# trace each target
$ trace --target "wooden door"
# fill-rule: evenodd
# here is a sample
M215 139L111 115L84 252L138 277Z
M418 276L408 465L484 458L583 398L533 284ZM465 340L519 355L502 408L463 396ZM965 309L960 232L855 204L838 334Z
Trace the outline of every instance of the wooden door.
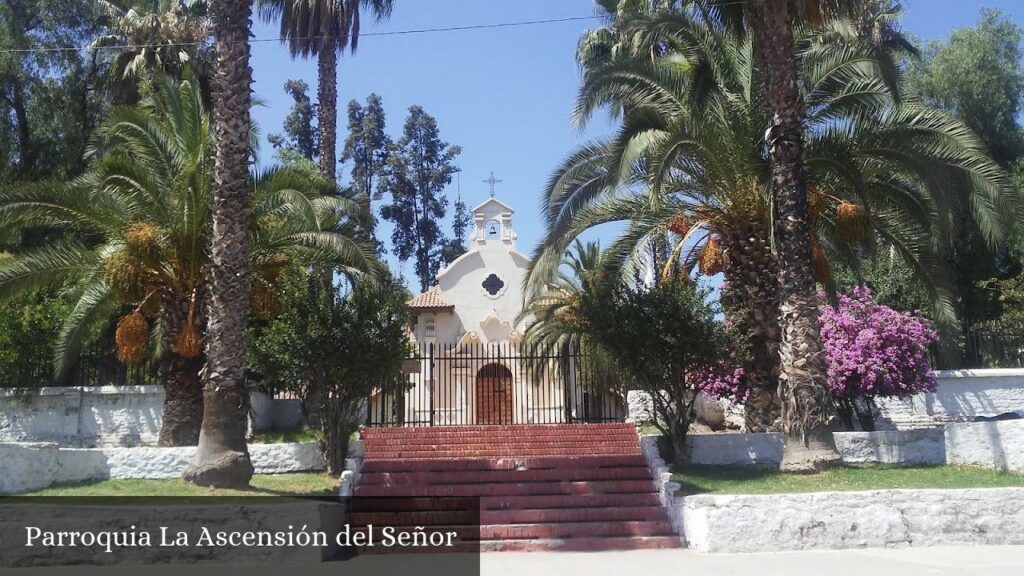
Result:
M512 373L505 367L499 364L489 364L479 371L476 378L476 423L480 425L499 425L512 423L513 404L513 390Z

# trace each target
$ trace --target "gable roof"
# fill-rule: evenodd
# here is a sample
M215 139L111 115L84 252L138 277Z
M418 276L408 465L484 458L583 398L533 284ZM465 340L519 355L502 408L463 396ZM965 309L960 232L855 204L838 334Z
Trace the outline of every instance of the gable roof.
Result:
M514 212L513 208L507 204L496 198L491 197L486 200L480 204L475 207L471 212L475 213L482 210L482 209L489 204L496 204L503 208L509 212Z
M454 312L454 305L445 300L441 295L438 286L434 286L406 302L407 308L418 311L441 311Z

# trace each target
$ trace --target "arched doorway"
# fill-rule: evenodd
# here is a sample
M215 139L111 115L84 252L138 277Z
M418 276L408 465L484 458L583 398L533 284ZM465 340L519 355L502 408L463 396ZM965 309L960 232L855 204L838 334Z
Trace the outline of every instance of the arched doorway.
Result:
M476 423L482 425L488 425L511 424L513 411L513 379L511 371L501 364L493 363L483 366L478 372L476 378Z

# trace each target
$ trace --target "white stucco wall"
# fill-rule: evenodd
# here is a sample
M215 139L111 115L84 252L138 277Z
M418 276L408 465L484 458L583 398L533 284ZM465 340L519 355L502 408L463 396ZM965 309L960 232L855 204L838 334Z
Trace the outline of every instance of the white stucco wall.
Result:
M703 495L680 497L678 507L688 547L703 552L739 553L789 550L956 545L1024 544L1024 487L962 490L894 490L765 495Z
M881 399L877 401L883 425L887 421L897 428L915 428L931 426L947 422L971 421L975 416L992 416L1002 413L1024 410L1024 369L977 369L967 370L937 371L936 375L938 386L936 393L921 394L909 399Z
M180 477L195 453L196 447L112 447L79 449L61 448L55 443L0 443L0 494L20 493L56 485L95 480L136 478L159 479ZM267 474L298 472L324 469L324 462L316 443L249 444L250 456L256 473Z
M148 386L46 387L30 391L26 390L0 389L0 442L56 442L63 446L89 447L98 446L134 446L156 443L162 420L164 393L163 386ZM252 393L253 430L289 430L298 428L302 421L301 403L297 400L274 400L261 393Z
M1007 471L1024 472L1024 419L1007 421L952 424L946 426L944 432L945 453L947 464L978 466Z
M878 463L895 464L940 465L946 462L946 454L943 430L939 428L913 430L892 430L869 432L838 432L834 434L837 449L846 463Z
M777 433L722 433L720 434L690 434L687 438L690 460L690 464L713 466L778 466L782 459L784 444L782 435Z

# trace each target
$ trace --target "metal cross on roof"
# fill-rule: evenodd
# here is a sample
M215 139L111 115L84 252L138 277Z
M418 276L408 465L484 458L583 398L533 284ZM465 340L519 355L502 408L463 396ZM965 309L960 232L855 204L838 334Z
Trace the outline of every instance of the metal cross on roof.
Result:
M490 196L493 198L495 194L495 184L503 181L499 179L496 179L492 171L488 179L482 181L490 185Z

